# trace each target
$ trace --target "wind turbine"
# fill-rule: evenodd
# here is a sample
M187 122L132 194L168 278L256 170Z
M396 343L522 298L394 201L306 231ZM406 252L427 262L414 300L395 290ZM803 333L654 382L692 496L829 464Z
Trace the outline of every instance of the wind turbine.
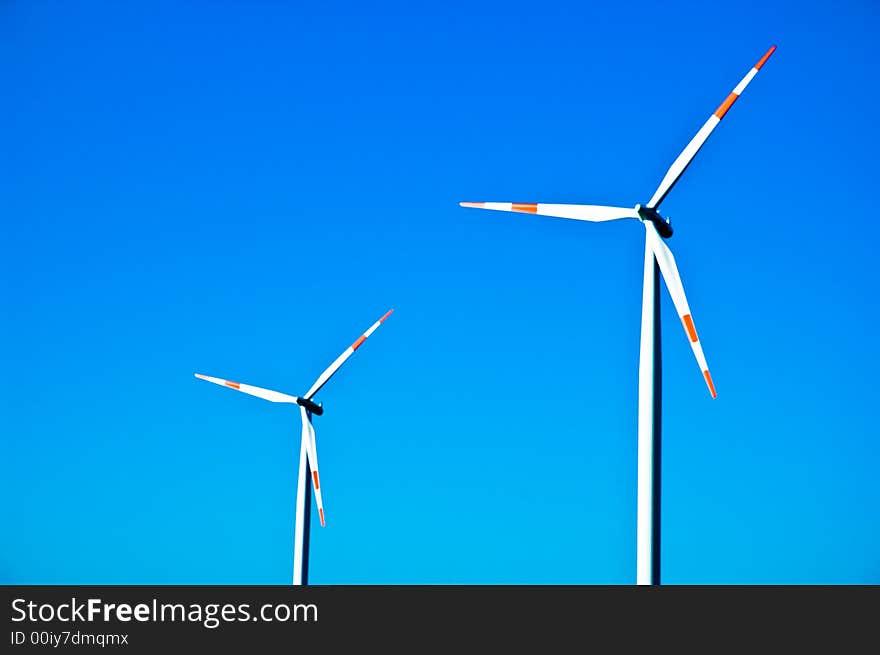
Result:
M315 432L311 419L312 415L323 415L322 403L315 403L313 398L345 362L363 343L392 313L392 309L387 312L353 343L328 367L324 370L304 396L298 397L272 390L196 373L194 377L273 402L299 405L301 421L301 439L295 520L293 578L293 585L308 585L308 568L311 500L310 496L309 477L314 490L321 526L326 525L319 476Z
M776 49L773 45L751 69L709 118L671 165L659 186L647 204L628 208L588 205L530 203L462 202L460 206L533 214L594 222L602 222L621 219L639 219L646 229L640 347L638 429L637 553L637 584L660 584L660 498L661 424L661 344L658 267L662 274L712 398L716 398L716 392L698 336L673 254L664 240L672 236L671 222L660 215L658 208L721 120Z

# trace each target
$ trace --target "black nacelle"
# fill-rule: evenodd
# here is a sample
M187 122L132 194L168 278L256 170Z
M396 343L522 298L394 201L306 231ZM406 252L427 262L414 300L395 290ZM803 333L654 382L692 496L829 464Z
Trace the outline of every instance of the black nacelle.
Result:
M656 209L639 206L637 210L641 218L653 222L660 236L664 238L668 238L672 236L673 232L671 225L662 217Z
M316 415L323 415L323 409L321 405L317 404L310 400L303 398L297 398L297 404L298 404L306 408L311 414Z

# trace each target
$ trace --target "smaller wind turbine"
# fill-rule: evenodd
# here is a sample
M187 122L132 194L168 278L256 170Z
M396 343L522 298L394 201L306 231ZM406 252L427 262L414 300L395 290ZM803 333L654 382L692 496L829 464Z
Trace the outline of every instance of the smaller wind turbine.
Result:
M310 496L309 477L314 488L315 498L322 528L325 524L325 518L319 478L315 431L311 421L312 415L323 415L322 403L314 403L313 397L329 380L345 362L363 343L392 313L393 309L387 312L353 343L326 369L320 375L303 397L297 397L276 391L196 373L195 377L273 402L299 405L302 426L295 522L294 547L293 585L308 585L308 569L310 514L311 503Z

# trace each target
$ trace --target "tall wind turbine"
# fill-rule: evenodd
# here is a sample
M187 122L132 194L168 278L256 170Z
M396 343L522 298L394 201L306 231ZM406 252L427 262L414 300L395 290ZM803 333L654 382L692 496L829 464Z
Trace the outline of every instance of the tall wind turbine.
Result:
M323 404L314 402L313 398L345 362L363 343L392 313L393 309L387 312L341 354L328 368L324 370L304 396L296 397L280 392L196 373L195 377L273 402L299 405L301 421L301 442L296 504L294 542L293 585L308 585L309 536L310 532L310 509L311 505L309 479L314 490L321 526L325 526L325 519L319 475L315 432L311 419L313 415L323 415Z
M776 49L773 45L751 69L709 118L672 164L648 204L628 208L588 205L481 202L462 202L460 206L533 214L594 222L602 222L621 219L638 219L646 229L642 306L639 377L637 530L637 585L660 584L660 498L661 424L661 344L658 267L663 277L711 396L716 398L716 390L700 343L675 260L665 240L672 236L671 222L660 215L657 209L721 120Z

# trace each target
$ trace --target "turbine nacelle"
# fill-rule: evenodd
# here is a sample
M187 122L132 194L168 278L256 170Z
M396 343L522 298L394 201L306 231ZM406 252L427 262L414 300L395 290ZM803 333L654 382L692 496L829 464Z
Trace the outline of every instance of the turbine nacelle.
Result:
M673 233L670 220L662 217L656 209L647 207L637 204L634 208L639 215L641 221L652 221L661 237L669 239Z
M315 403L311 400L304 398L297 398L296 403L297 404L305 408L309 412L314 415L318 415L319 416L323 414L323 409L321 403Z

